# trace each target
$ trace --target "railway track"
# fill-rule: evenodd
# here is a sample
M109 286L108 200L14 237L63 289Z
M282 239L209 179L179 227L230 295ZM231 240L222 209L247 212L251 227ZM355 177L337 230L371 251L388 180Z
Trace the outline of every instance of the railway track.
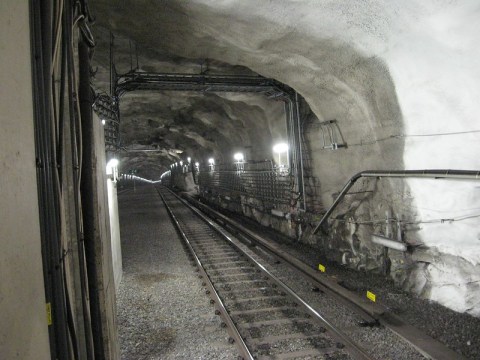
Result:
M333 281L323 275L319 272L283 250L276 244L250 230L239 223L204 204L186 195L186 199L207 214L212 219L226 227L235 233L240 233L244 237L271 254L280 261L295 269L314 286L357 314L363 326L378 326L390 330L396 337L416 351L423 358L441 360L466 360L467 358L451 349L439 341L431 337L421 330L405 321L380 302L373 303L342 286L339 281ZM403 358L411 359L405 356Z
M271 271L267 263L259 261L259 257L253 255L249 248L234 238L219 225L164 187L157 189L165 204L173 222L184 240L208 294L230 335L230 341L235 342L243 359L374 359L368 352L349 337L349 333L344 331L322 315L301 295ZM297 268L312 283L344 306L355 312L357 316L355 322L369 325L380 324L389 328L418 353L413 357L407 356L402 358L459 359L463 358L434 340L425 336L415 328L394 317L379 306L373 307L353 298L349 300L349 294L331 284L322 284L305 268L293 261L292 266ZM236 234L241 232L244 238L255 237L251 233L217 213L212 215ZM261 244L265 249L272 251L272 261L285 260L288 256ZM401 335L408 333L410 338Z
M230 335L230 341L237 345L242 359L329 359L333 360L362 359L372 359L369 355L313 308L287 285L269 271L255 259L245 252L220 228L199 213L189 207L167 189L161 188L159 192L175 225L183 238L191 254L207 292L211 297L211 301L215 306L216 314L222 316L223 323Z

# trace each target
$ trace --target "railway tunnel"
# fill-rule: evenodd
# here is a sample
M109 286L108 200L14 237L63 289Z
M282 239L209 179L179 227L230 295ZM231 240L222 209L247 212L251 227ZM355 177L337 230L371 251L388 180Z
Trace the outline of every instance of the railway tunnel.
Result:
M51 0L23 2L4 0L0 5L2 76L1 186L0 319L0 359L290 359L476 359L480 357L479 184L480 177L478 104L480 9L478 1L406 1L401 4L377 1L174 1Z

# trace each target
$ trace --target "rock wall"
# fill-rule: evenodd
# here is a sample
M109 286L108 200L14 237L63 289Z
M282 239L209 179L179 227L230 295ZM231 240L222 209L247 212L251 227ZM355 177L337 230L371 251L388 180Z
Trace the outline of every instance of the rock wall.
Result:
M246 67L262 75L275 78L293 87L305 98L319 121L335 120L347 147L336 150L322 149L321 130L312 128L308 135L312 158L312 174L318 181L317 195L326 208L332 203L334 195L354 173L368 169L412 169L435 168L479 169L480 132L477 100L480 94L480 50L477 45L480 29L478 1L410 0L399 3L368 0L357 2L332 0L319 2L314 0L262 2L252 0L143 1L102 1L95 2L94 7L99 15L99 25L131 38L149 57L161 59L154 64L168 68L167 63L180 64L180 69L202 59ZM333 233L346 235L340 244L330 239L329 246L369 254L381 251L370 244L371 232L383 231L381 224L387 208L395 218L404 220L404 240L423 244L436 254L426 266L408 265L403 270L405 285L413 281L415 291L458 310L480 315L478 304L453 300L458 292L465 291L464 299L472 299L478 290L470 285L479 280L477 275L469 271L480 263L478 188L476 183L433 180L383 181L374 191L349 197L337 215L347 221L333 223ZM235 145L229 140L232 131L215 133L215 147L219 153L228 153ZM203 140L197 140L201 148L212 152L207 135L198 134ZM471 274L470 284L457 285L460 272ZM181 132L189 126L183 125L168 132ZM200 114L194 128L205 123ZM365 184L361 191L367 191L372 184ZM426 281L415 281L423 273ZM450 255L459 260L451 263ZM447 270L439 276L439 268ZM259 117L256 124L266 120Z

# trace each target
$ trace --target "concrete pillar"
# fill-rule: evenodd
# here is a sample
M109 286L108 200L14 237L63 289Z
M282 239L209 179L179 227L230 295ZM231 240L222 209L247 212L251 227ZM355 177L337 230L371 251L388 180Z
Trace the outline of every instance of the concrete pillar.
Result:
M111 179L107 180L109 214L110 224L111 243L112 249L112 260L114 281L115 285L115 288L117 291L122 278L122 260L120 231L119 220L118 204L117 197L117 182L115 182Z
M97 275L102 327L102 333L104 353L104 358L110 360L118 359L120 358L117 334L115 282L114 273L111 233L109 210L106 165L105 146L103 132L103 126L97 115L93 112L93 152L91 155L93 160L92 165L92 173L96 190L94 196L96 205L94 210L95 220L94 222L95 234L94 242L97 249Z
M0 105L0 235L1 248L0 257L0 359L49 359L50 355L42 265L40 232L35 161L30 42L29 15L29 1L3 0L0 3L0 84L1 88Z

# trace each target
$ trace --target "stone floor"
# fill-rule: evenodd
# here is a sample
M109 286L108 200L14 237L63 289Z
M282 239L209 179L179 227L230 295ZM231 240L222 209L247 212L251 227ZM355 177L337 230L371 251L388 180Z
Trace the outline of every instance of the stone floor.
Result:
M229 345L227 332L220 325L220 318L214 315L214 310L203 290L182 246L178 235L172 225L162 202L154 187L150 186L138 186L135 191L127 191L119 194L119 203L123 265L123 278L117 296L117 317L122 359L235 359L237 355L235 345Z

